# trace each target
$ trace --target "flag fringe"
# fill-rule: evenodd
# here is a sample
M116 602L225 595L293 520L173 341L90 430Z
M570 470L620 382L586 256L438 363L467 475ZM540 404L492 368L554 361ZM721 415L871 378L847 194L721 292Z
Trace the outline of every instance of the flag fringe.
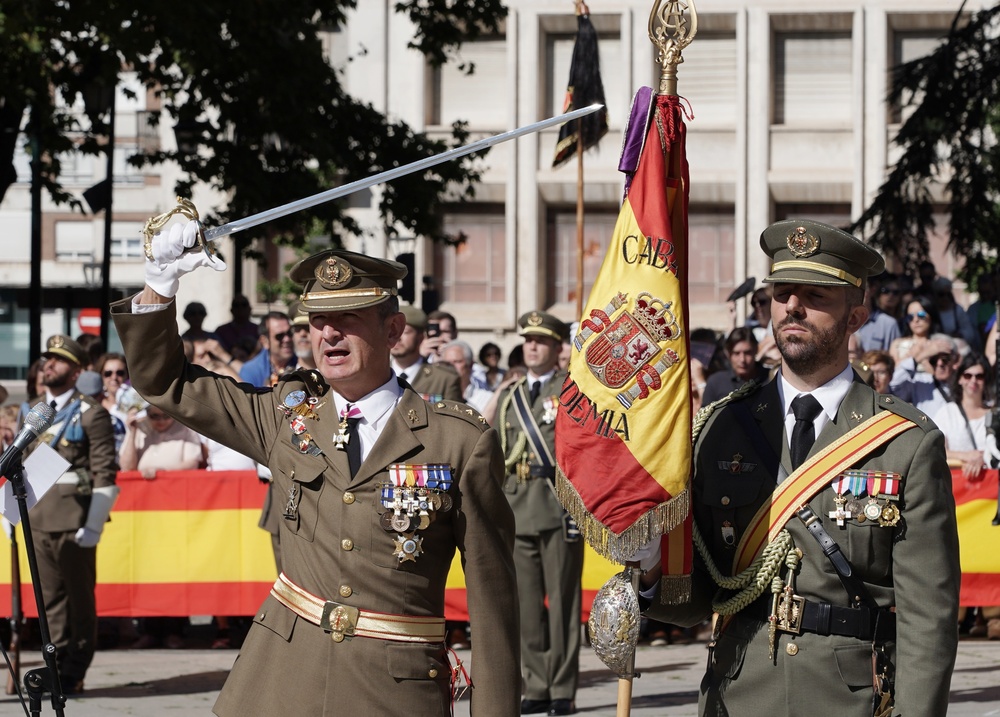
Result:
M556 483L556 496L577 523L584 538L596 553L609 560L625 565L640 547L682 525L689 512L689 489L650 509L622 533L616 534L589 512L576 489L561 470L557 470ZM690 594L690 579L688 578L688 594ZM678 592L681 586L675 586Z
M669 575L663 574L660 579L660 603L666 605L674 605L691 603L692 583L691 575Z

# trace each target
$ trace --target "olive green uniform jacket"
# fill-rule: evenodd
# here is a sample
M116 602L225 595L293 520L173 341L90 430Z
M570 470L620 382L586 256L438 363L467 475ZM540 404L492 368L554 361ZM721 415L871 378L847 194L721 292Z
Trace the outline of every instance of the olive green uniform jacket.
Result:
M898 399L876 393L856 377L835 418L817 437L812 456L879 411L893 411L917 424L857 463L853 468L895 472L902 476L898 504L902 517L896 527L881 527L878 522L850 520L842 528L827 515L836 508L834 491L828 485L809 502L881 608L895 608L897 639L888 647L896 672L896 714L908 717L940 717L946 714L951 674L957 650L957 612L960 575L955 509L942 434L928 417ZM850 637L804 633L794 636L778 632L775 663L769 659L765 612L750 608L734 616L715 646L701 690L701 715L722 716L829 714L841 717L870 717L872 713L872 643ZM736 417L735 405L717 409L697 438L692 512L718 567L731 575L735 547L752 516L775 488L775 476L765 474L762 454ZM803 556L795 582L795 593L809 600L847 607L849 598L832 565L797 517L786 525ZM777 381L773 381L741 400L787 474L791 472ZM654 605L649 614L664 621L692 624L708 616L714 586L697 559L693 603L677 608ZM726 523L736 528L732 546L727 541Z
M357 474L351 478L346 452L336 450L333 440L339 422L333 398L318 371L298 372L272 389L259 389L218 376L185 362L176 329L175 306L151 314L131 315L131 298L113 305L113 315L128 358L132 382L144 397L191 428L271 467L276 494L285 500L293 486L296 503L293 518L281 520L282 569L291 581L316 596L375 612L421 616L443 616L446 579L456 547L462 553L470 618L474 631L472 713L511 716L518 714L517 591L512 559L513 519L500 487L502 464L497 435L464 405L448 403L429 404L407 389ZM356 637L340 642L267 596L214 709L218 715L298 715L353 716L359 713L441 717L450 714L449 670L444 644L420 644ZM379 526L379 483L390 483L387 468L392 463L440 463L452 466L454 507L423 529L423 555L402 563L394 554L396 536ZM322 455L302 454L293 443L289 419L277 408L292 390L303 390L321 401L307 427Z

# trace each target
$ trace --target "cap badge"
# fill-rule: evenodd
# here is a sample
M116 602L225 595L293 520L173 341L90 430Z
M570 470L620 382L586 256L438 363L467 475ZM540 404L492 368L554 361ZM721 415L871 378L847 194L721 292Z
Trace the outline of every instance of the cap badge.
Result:
M809 257L818 251L820 246L819 240L815 235L808 233L805 227L799 226L789 235L786 240L788 248L792 255L798 258Z
M64 341L62 336L57 335L50 338L48 342L48 348L53 349L64 348Z
M536 327L542 325L543 319L541 315L536 312L532 312L525 321L529 326Z
M344 286L350 281L353 275L353 271L350 265L343 261L335 257L329 257L318 265L314 273L317 280L327 289L336 289Z

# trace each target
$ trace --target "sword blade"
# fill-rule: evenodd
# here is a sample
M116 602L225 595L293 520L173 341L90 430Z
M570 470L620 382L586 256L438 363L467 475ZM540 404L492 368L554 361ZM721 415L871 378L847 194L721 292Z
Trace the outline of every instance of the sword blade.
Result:
M272 220L340 198L362 190L491 147L498 144L591 114L600 110L604 105L598 103L489 137L395 168L270 209L204 231L205 240L211 242Z

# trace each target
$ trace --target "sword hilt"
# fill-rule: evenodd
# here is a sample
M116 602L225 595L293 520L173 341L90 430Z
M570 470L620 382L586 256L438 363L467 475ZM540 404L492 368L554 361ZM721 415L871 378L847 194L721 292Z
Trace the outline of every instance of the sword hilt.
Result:
M183 249L183 254L204 251L211 260L218 254L213 243L206 240L198 211L192 201L182 197L176 197L177 205L168 211L152 217L147 220L141 231L144 238L144 252L148 261L155 262L152 251L152 242L153 236L164 228L173 216L177 215L198 222L197 242L194 246Z

